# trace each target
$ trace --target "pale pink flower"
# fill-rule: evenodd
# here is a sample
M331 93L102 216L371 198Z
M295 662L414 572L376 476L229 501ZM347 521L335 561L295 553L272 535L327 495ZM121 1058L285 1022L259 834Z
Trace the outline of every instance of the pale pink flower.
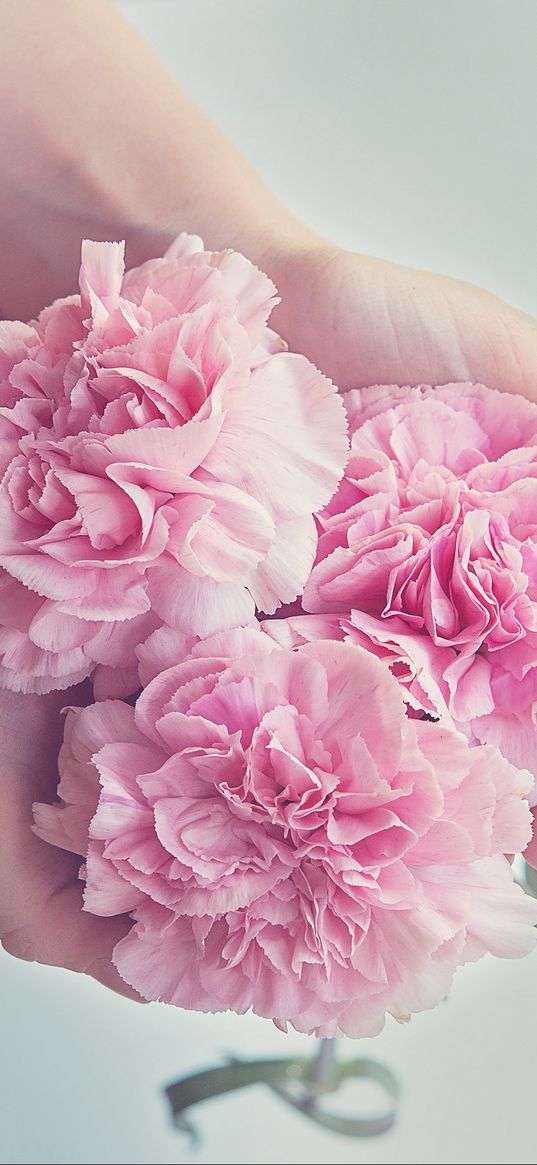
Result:
M402 683L413 709L450 719L474 741L495 743L513 763L537 771L537 406L517 396L495 392L481 385L453 384L438 388L384 387L346 394L351 433L351 453L342 485L319 519L322 527L316 562L303 597L303 610L333 617L345 636L389 661Z
M0 565L3 569L0 633L1 683L26 692L66 686L95 671L103 692L122 694L132 689L136 674L135 648L160 622L197 637L251 621L256 607L269 613L301 594L317 548L313 514L329 501L340 478L348 450L344 409L333 385L302 356L286 353L284 344L266 325L276 298L273 283L238 252L205 252L199 239L181 236L165 255L125 274L121 243L83 243L79 296L53 305L33 325L3 323L0 330Z
M506 854L522 849L530 836L529 773L516 769L492 746L470 747L464 735L432 722L407 718L402 690L386 666L365 650L345 643L318 641L287 651L260 630L237 629L177 650L183 662L158 674L159 653L169 664L167 637L157 630L145 652L144 665L154 676L133 708L117 700L70 712L60 762L60 804L35 806L36 833L49 842L82 855L86 910L101 916L133 912L134 926L114 950L113 960L123 978L145 997L203 1011L248 1011L321 1035L371 1036L381 1029L387 1011L402 1019L443 999L458 965L490 951L502 957L520 957L535 946L537 906L514 882Z

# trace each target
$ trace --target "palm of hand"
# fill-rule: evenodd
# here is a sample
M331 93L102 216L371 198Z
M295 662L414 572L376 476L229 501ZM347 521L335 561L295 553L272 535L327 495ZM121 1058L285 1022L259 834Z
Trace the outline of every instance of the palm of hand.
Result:
M270 323L284 335L291 349L305 353L343 389L378 383L437 383L471 379L531 397L537 385L537 323L481 290L440 276L428 275L325 247L313 248L271 265L283 300ZM87 687L37 698L0 692L0 730L5 741L3 791L0 824L0 938L7 950L18 956L89 973L124 995L137 996L121 981L111 962L112 949L129 927L128 918L98 918L83 912L77 859L40 841L30 830L34 800L53 800L57 782L57 756L62 733L61 707L89 702L91 694Z

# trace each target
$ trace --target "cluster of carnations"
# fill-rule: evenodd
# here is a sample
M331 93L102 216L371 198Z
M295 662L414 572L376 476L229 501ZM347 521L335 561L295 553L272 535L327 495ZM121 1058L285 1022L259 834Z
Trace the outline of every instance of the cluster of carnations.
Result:
M276 301L272 282L237 252L206 253L199 239L181 236L165 256L126 272L119 243L84 243L79 295L52 304L33 324L0 324L0 683L18 692L44 692L93 678L95 704L67 711L57 804L35 806L35 831L48 842L81 855L85 910L104 916L130 913L132 925L112 956L121 976L144 997L194 1009L248 1011L324 1036L376 1034L388 1011L400 1020L443 999L457 967L485 953L518 958L535 946L537 905L514 881L509 856L531 847L537 711L537 405L475 384L339 392L304 356L290 354L266 322Z

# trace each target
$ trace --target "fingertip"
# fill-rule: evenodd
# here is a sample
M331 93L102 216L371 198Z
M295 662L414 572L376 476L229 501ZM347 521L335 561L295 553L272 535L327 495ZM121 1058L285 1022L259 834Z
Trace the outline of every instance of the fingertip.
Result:
M100 958L87 968L87 974L109 989L135 1002L144 1004L148 1002L123 980L109 958Z

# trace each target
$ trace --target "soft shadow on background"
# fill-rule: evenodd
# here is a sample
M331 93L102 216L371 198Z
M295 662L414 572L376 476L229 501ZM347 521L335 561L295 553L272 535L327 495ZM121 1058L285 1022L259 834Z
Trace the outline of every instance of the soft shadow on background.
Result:
M225 129L281 198L313 227L343 245L412 265L439 270L482 284L525 310L537 312L537 157L535 145L537 5L531 0L264 0L124 0L118 6L196 101ZM377 1141L352 1142L315 1130L261 1088L198 1110L203 1143L196 1157L169 1125L160 1087L181 1074L216 1061L227 1051L246 1056L288 1055L307 1050L310 1042L295 1034L285 1037L256 1017L194 1015L157 1005L139 1007L67 972L19 963L0 953L2 1058L0 1069L0 1161L32 1165L145 1165L192 1160L207 1165L285 1162L289 1165L356 1162L427 1165L527 1165L537 1161L534 1119L537 1034L537 955L513 964L489 958L460 972L449 1000L433 1012L416 1016L408 1028L389 1022L382 1036L344 1049L381 1059L398 1073L404 1089L397 1129ZM208 180L219 180L208 164Z

